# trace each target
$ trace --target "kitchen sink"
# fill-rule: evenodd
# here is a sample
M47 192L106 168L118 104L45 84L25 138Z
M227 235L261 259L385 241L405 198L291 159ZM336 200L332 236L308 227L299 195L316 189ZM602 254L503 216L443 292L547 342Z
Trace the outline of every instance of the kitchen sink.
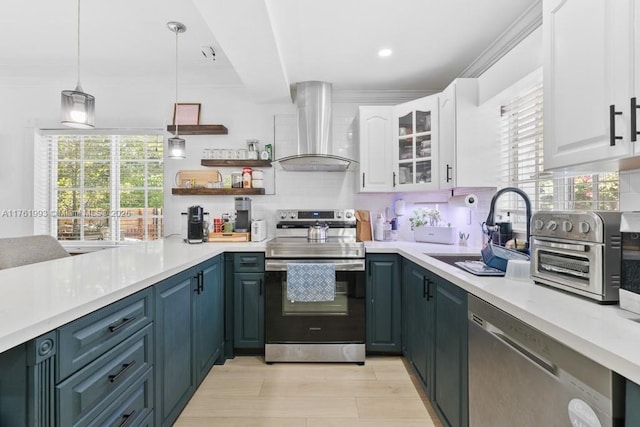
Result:
M456 266L455 262L468 261L482 261L482 258L480 254L476 255L462 255L458 254L442 255L433 255L428 253L424 253L424 254L443 262L448 264Z
M427 253L423 253L426 255L470 273L479 276L504 276L506 272L487 266L483 261L481 255L462 255L458 254L436 255L432 255Z

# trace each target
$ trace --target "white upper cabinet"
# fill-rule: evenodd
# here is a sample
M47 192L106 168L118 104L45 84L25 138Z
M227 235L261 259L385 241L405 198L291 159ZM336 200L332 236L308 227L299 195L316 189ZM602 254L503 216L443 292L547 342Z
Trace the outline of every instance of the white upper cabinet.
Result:
M483 173L480 165L493 165L499 154L499 145L497 141L487 137L480 128L486 125L478 115L478 80L470 78L460 78L453 81L439 96L439 109L440 119L439 138L440 152L439 171L440 189L459 187L498 187L498 175L487 170Z
M432 95L393 107L394 118L393 143L393 184L395 191L409 191L439 189L438 128L439 123L438 110L438 95Z
M545 169L559 169L585 165L594 165L600 162L624 157L634 152L630 140L630 100L632 96L632 80L637 77L632 59L633 30L632 0L543 0L544 80L544 151Z
M357 186L356 192L388 192L393 191L393 159L392 155L393 123L393 106L361 106L358 110L355 129L358 149L359 172L356 180Z

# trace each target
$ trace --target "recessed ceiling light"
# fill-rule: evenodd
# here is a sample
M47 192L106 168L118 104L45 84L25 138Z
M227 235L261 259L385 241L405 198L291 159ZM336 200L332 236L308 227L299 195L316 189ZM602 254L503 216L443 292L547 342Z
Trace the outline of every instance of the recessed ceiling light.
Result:
M387 57L392 55L392 50L387 48L386 48L379 50L378 55L381 57Z

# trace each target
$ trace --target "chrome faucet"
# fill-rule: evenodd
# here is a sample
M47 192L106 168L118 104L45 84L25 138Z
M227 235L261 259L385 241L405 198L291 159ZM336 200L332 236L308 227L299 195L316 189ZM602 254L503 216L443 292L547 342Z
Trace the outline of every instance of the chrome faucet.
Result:
M490 204L490 208L488 216L485 222L486 227L495 226L494 218L494 214L495 206L496 202L500 195L507 192L513 192L519 194L523 199L525 203L526 209L526 237L525 248L528 254L530 243L531 233L530 229L531 225L531 219L532 215L531 208L531 203L529 198L527 194L522 190L516 187L506 187L501 189L493 196Z

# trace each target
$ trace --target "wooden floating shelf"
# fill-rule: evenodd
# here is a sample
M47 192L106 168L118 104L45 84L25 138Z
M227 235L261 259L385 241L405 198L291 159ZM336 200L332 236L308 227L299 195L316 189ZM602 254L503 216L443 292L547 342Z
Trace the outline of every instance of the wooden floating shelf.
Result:
M265 188L172 188L172 194L175 195L265 195Z
M228 134L228 130L225 126L221 125L179 125L178 130L180 135L224 135ZM174 125L168 125L166 130L170 133L175 134L176 126Z
M267 160L235 160L213 159L201 159L201 166L234 167L272 167L271 161Z

